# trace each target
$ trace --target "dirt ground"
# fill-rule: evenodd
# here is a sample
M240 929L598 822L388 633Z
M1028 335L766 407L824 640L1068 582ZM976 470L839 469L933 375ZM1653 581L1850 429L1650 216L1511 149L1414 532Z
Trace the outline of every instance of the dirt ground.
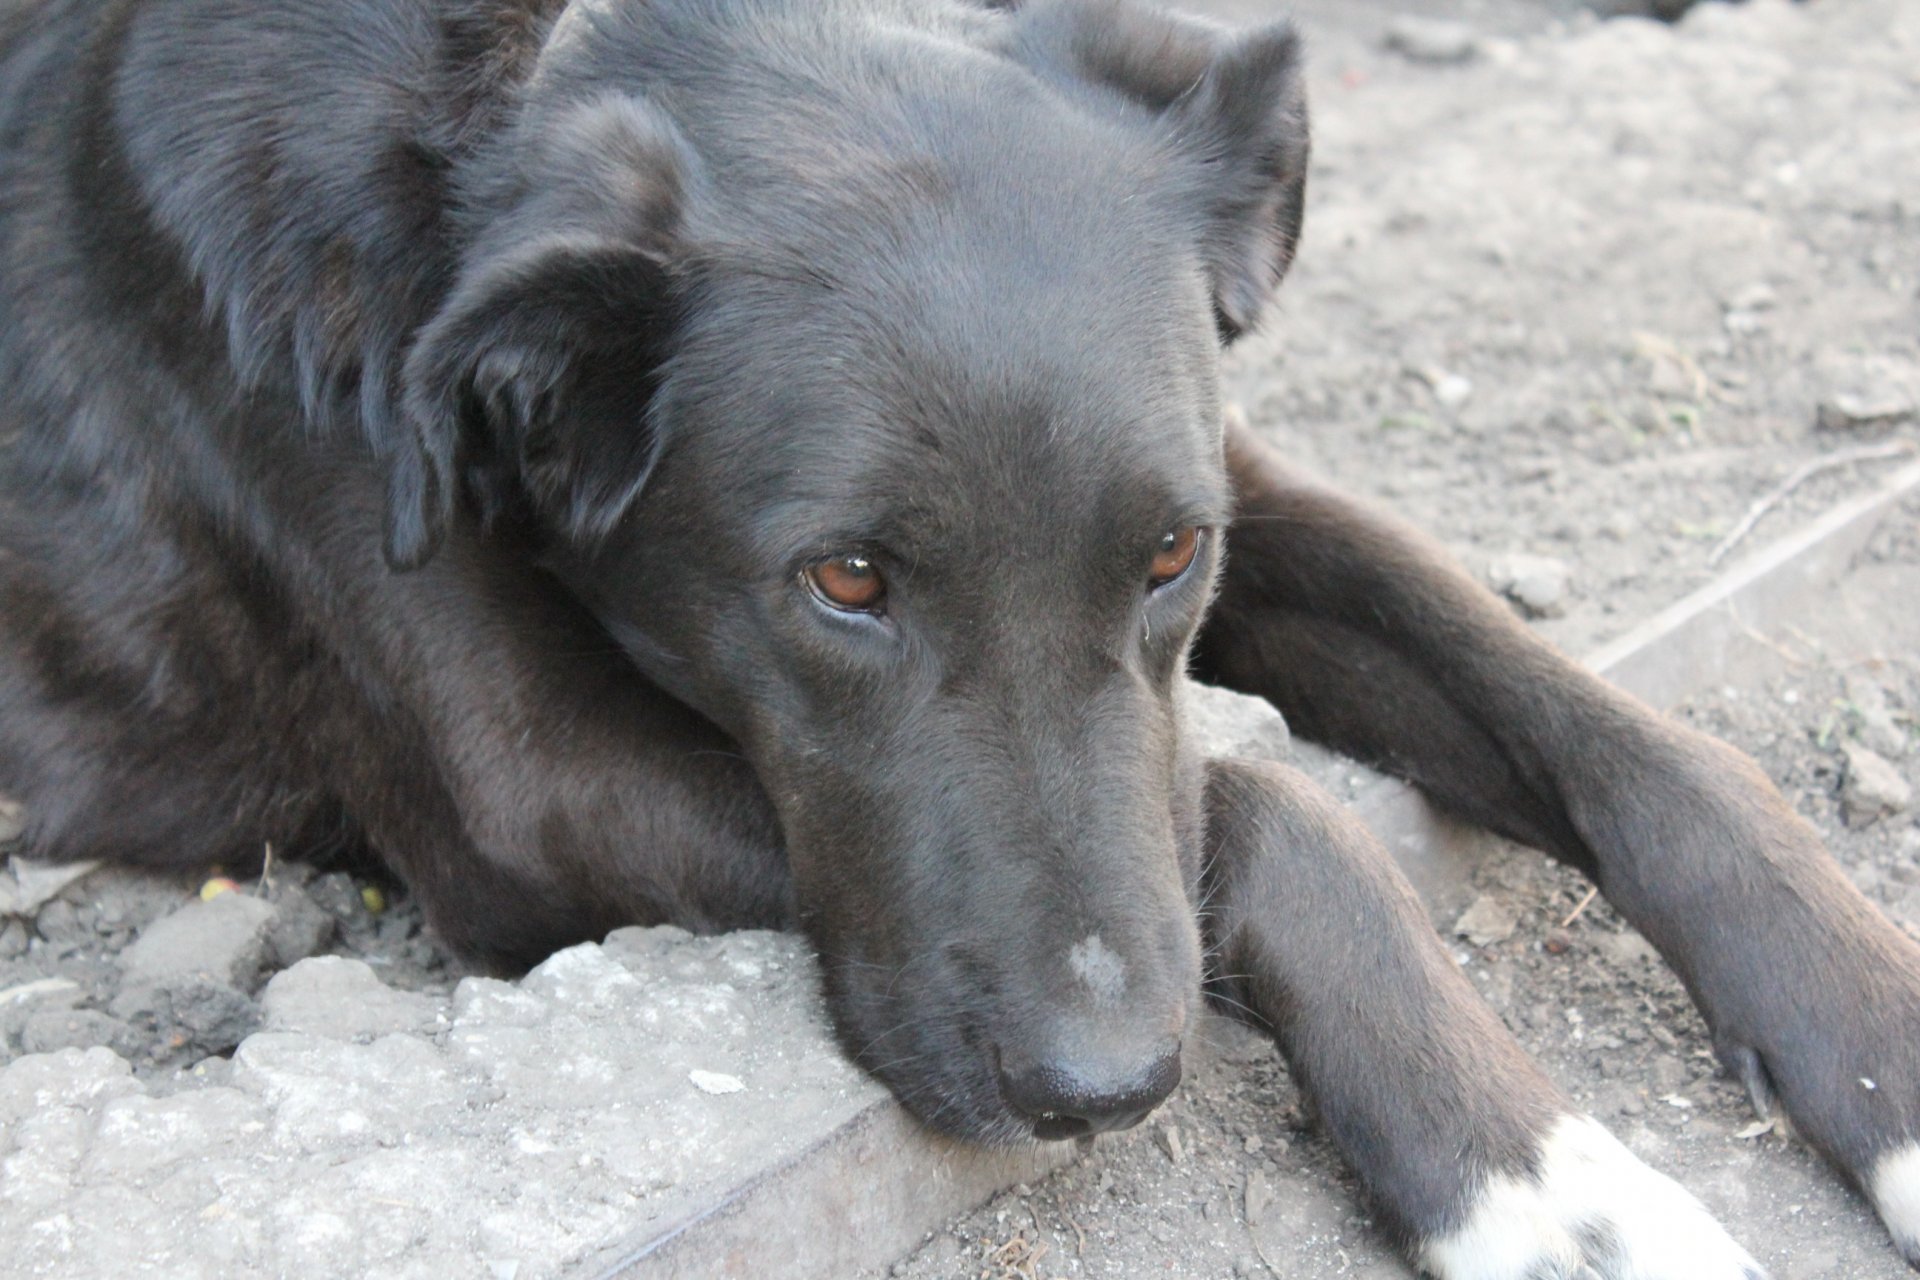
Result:
M1435 531L1479 571L1514 553L1549 560L1540 629L1580 653L1710 579L1717 547L1761 498L1811 458L1862 459L1818 473L1769 510L1721 567L1904 460L1913 420L1842 424L1836 407L1912 412L1920 393L1920 15L1899 0L1702 7L1675 29L1635 20L1596 24L1523 4L1425 5L1464 21L1476 51L1466 64L1420 64L1379 47L1392 13L1369 3L1294 6L1315 44L1316 161L1306 240L1277 324L1232 356L1228 389L1297 461ZM1519 1038L1573 1097L1711 1206L1779 1280L1909 1276L1866 1208L1805 1149L1774 1132L1756 1133L1744 1094L1716 1070L1705 1030L1670 971L1600 902L1572 916L1586 882L1515 848L1478 869L1475 885L1513 932L1480 946L1455 936L1456 956ZM1229 1027L1219 1052L1157 1117L1064 1172L962 1218L892 1270L901 1277L1149 1276L1405 1277L1411 1273L1376 1237L1358 1190L1307 1125L1284 1068L1266 1045ZM1852 829L1841 814L1846 749L1871 738L1920 784L1920 504L1908 504L1819 615L1775 638L1782 673L1759 688L1723 688L1675 710L1754 754L1868 892L1911 930L1920 924L1920 831L1910 810ZM1192 7L1250 20L1273 6L1224 2Z
M1276 323L1231 356L1228 392L1301 463L1429 528L1520 601L1549 637L1582 652L1708 580L1715 571L1912 456L1920 371L1920 16L1908 0L1708 5L1675 28L1630 19L1600 24L1568 2L1414 0L1417 15L1460 23L1406 37L1418 58L1382 47L1399 9L1365 0L1306 0L1292 7L1313 42L1317 141L1308 237ZM1649 1161L1682 1178L1781 1279L1907 1276L1862 1204L1780 1133L1754 1133L1745 1100L1715 1071L1703 1029L1671 975L1601 902L1578 911L1585 883L1513 849L1475 873L1494 928L1453 940L1461 964L1555 1078ZM1372 1232L1364 1201L1306 1122L1283 1067L1261 1042L1227 1027L1170 1105L1139 1131L1103 1142L1079 1165L957 1221L891 1270L906 1277L1176 1276L1399 1277L1408 1273ZM69 886L0 884L0 1062L66 1045L115 1047L158 1089L228 1050L259 1017L252 997L267 974L311 953L364 958L392 986L445 994L459 977L402 893L356 869L279 867L245 911L192 909L206 873L172 880L97 873ZM1835 592L1831 608L1776 637L1781 673L1761 687L1721 689L1676 710L1750 751L1823 831L1861 886L1910 927L1920 925L1920 831L1911 808L1848 825L1842 798L1849 749L1870 748L1920 785L1920 504L1910 504ZM172 945L225 951L222 981L182 980L163 922L180 922ZM1721 561L1720 546L1771 489L1816 458L1832 461L1771 507ZM1235 21L1274 13L1254 0L1193 4Z

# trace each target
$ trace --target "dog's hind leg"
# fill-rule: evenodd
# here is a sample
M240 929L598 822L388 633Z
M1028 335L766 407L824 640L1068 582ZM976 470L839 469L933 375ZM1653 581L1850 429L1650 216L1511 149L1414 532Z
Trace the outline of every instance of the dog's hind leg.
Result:
M1205 928L1210 958L1209 990L1220 1007L1272 1033L1334 1143L1365 1181L1388 1228L1428 1272L1442 1280L1525 1280L1598 1276L1608 1280L1751 1280L1760 1270L1688 1193L1640 1162L1595 1122L1580 1114L1528 1058L1454 965L1388 854L1354 819L1298 772L1279 765L1216 761L1210 766Z
M1722 743L1669 721L1551 649L1423 538L1291 474L1240 424L1227 442L1238 502L1220 601L1198 644L1202 675L1275 702L1301 733L1413 779L1445 807L1550 852L1592 876L1611 902L1663 952L1703 1010L1723 1061L1744 1080L1762 1108L1778 1097L1798 1127L1872 1197L1905 1255L1920 1264L1920 948L1868 904L1751 760Z

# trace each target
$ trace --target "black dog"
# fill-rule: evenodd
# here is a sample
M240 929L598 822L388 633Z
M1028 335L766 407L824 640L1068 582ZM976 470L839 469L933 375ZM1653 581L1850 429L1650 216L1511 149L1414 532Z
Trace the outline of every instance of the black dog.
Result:
M1288 770L1197 759L1181 736L1182 670L1272 699L1301 731L1414 778L1450 807L1587 871L1687 980L1732 1067L1871 1195L1910 1258L1920 1245L1920 952L1860 899L1750 761L1654 715L1553 653L1413 535L1299 480L1220 414L1217 347L1254 323L1287 265L1300 223L1308 139L1294 36L1284 26L1241 36L1099 0L89 0L9 5L0 37L0 786L29 802L34 855L169 864L360 842L404 875L452 945L507 967L630 922L802 927L819 950L843 1043L932 1125L987 1142L1063 1137L1133 1123L1169 1092L1202 985L1269 1028L1406 1247L1448 1280L1586 1275L1721 1280L1758 1271L1700 1207L1579 1115L1474 999L1381 850Z

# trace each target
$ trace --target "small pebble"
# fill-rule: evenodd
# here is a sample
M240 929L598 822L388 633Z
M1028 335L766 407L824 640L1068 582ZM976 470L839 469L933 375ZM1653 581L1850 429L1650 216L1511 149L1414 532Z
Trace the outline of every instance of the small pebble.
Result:
M748 1087L739 1078L731 1075L695 1069L689 1072L688 1078L699 1090L710 1095L727 1095L743 1092Z
M1863 746L1849 744L1844 750L1846 770L1841 792L1842 814L1847 826L1857 829L1866 827L1883 818L1904 812L1912 801L1912 789L1897 767L1877 753Z
M1489 946L1509 939L1516 931L1518 924L1518 913L1507 903L1491 895L1483 894L1473 902L1454 923L1454 933L1467 939L1476 946Z
M1382 40L1383 47L1413 62L1434 65L1456 65L1472 61L1480 53L1479 42L1472 28L1462 23L1402 14L1390 22Z
M1273 1190L1265 1174L1256 1168L1247 1177L1244 1192L1244 1207L1247 1224L1256 1226L1262 1223L1275 1197Z

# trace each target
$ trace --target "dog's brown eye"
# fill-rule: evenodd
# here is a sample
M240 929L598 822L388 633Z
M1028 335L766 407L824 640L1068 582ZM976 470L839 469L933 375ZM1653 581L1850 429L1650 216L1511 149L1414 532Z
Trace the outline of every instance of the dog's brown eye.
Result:
M824 559L809 566L805 573L809 586L822 602L835 609L847 612L877 612L885 598L885 582L876 565L866 556L855 554Z
M1166 533L1161 540L1151 564L1150 586L1156 588L1166 585L1182 576L1194 562L1200 544L1201 530L1196 526L1189 526Z

